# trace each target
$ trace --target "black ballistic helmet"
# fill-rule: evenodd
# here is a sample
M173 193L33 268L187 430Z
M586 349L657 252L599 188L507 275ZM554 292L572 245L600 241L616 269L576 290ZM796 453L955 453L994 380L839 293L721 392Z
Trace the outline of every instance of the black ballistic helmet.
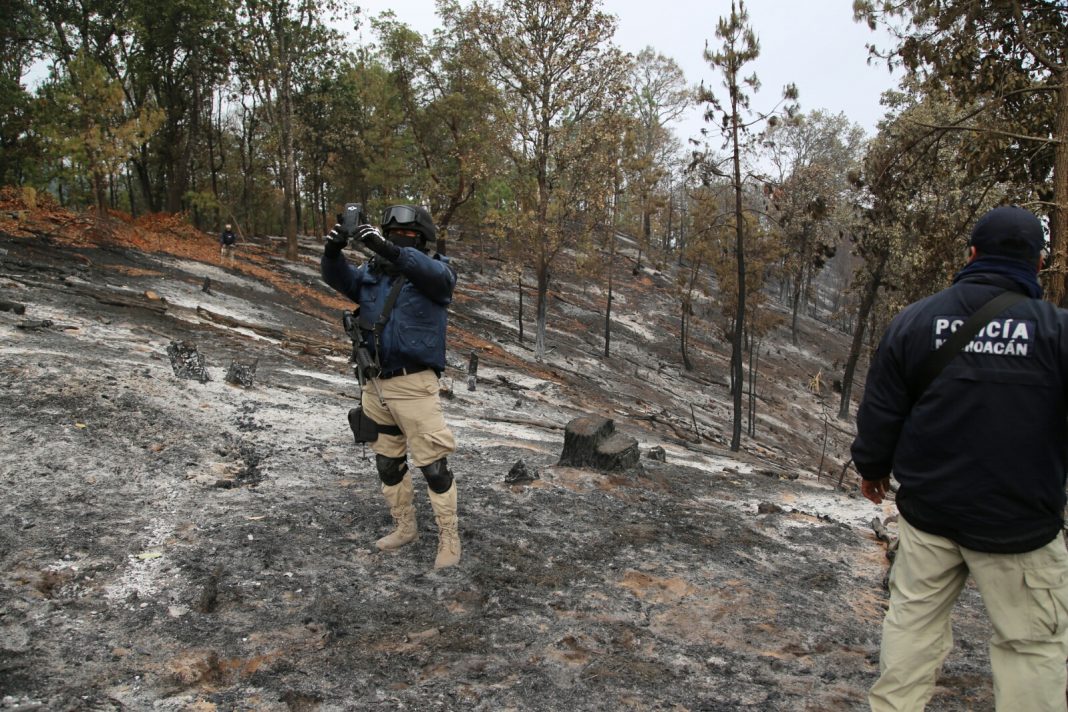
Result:
M403 229L412 230L419 233L425 245L434 243L436 239L436 229L429 211L422 206L408 205L396 205L385 208L381 227L384 234L393 229Z

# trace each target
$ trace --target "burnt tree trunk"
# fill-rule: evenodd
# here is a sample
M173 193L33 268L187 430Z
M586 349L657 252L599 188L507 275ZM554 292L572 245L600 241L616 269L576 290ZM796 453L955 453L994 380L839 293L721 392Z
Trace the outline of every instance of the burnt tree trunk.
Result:
M522 271L520 268L518 275L517 285L518 293L518 317L519 339L520 344L524 344L523 301Z
M856 323L850 350L846 363L842 381L842 391L838 416L842 420L848 419L853 381L866 327L875 303L889 257L889 251L885 249L879 257L858 309Z
M471 352L468 363L467 386L468 391L475 391L477 382L478 361L479 361L477 354L475 352Z
M571 420L566 427L563 450L558 464L576 467L589 467L600 470L613 471L630 469L638 466L640 454L636 439L615 432L614 421L610 419L596 416L583 416Z

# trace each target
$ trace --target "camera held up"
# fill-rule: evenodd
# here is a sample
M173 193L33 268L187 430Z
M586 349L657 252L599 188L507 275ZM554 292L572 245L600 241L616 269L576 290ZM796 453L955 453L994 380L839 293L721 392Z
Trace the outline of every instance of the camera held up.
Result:
M338 215L338 222L341 226L341 231L344 236L348 238L355 237L358 225L366 224L367 219L360 203L346 203L343 212Z

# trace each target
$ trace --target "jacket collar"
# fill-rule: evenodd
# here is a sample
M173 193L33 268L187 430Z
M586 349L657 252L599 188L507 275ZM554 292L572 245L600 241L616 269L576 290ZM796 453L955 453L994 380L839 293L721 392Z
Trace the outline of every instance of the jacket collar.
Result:
M992 284L1025 294L1030 297L1038 299L1042 297L1043 291L1038 281L1034 266L1025 261L997 256L981 256L960 270L954 278L953 283L963 282Z

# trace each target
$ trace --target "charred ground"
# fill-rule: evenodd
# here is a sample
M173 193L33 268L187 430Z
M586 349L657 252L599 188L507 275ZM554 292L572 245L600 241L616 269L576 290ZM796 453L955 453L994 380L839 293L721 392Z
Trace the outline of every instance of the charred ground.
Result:
M464 559L457 568L430 574L436 536L426 496L416 492L422 538L397 554L381 554L372 545L389 527L370 456L353 446L344 416L356 397L338 316L347 305L320 283L315 240L307 240L297 263L285 262L279 241L263 239L242 243L233 268L219 262L215 240L162 216L103 224L55 209L33 209L7 202L0 218L0 299L23 304L25 312L0 311L0 708L67 710L633 709L724 710L860 710L875 674L886 560L867 522L892 513L834 487L850 437L848 425L827 420L833 396L811 390L813 376L834 374L847 338L809 320L800 350L780 333L762 363L758 434L738 455L726 452L730 414L726 385L728 346L696 332L694 374L677 366L677 316L669 276L618 268L613 358L600 359L604 295L566 274L555 274L549 356L542 364L517 340L515 290L464 242L451 246L461 278L450 331L447 416L462 446L450 463L458 475ZM643 448L664 447L666 463L643 458L641 472L608 474L556 466L567 420L586 412L610 417ZM970 587L957 614L958 639L931 710L992 709L984 642L988 633L976 595ZM176 378L166 349L178 341L194 345L206 361L208 382ZM257 366L252 388L229 385L223 377L233 361ZM541 476L529 483L506 484L506 473L520 459ZM467 391L464 370L471 350L481 357L479 389Z

